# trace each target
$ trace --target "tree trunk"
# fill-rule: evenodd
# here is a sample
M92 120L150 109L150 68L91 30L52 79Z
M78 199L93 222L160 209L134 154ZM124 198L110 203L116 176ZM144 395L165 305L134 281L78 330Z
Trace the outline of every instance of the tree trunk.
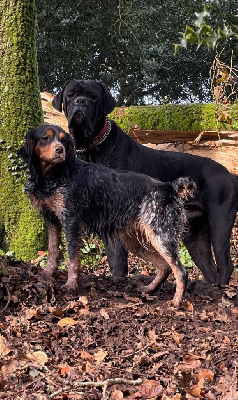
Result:
M42 247L45 241L43 222L33 209L27 197L23 192L23 183L26 178L26 174L20 171L18 158L16 153L23 143L24 138L28 130L35 127L44 120L40 98L36 52L36 36L35 23L36 13L34 0L1 0L0 7L0 158L0 248L5 251L10 250L17 258L28 259L34 257Z

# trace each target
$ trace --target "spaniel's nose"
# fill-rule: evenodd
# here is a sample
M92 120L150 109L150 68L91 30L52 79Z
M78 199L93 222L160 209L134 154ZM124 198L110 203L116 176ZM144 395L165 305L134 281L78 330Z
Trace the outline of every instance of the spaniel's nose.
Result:
M59 154L63 153L63 146L57 146L55 147L55 151L58 155Z

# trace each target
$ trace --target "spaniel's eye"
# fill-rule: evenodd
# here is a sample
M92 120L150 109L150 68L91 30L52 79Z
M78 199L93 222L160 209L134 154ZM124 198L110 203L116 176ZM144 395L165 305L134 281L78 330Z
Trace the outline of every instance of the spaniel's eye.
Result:
M93 101L97 100L97 96L93 94L91 94L90 97Z
M43 142L47 142L49 140L49 136L47 135L46 135L42 137L41 140Z

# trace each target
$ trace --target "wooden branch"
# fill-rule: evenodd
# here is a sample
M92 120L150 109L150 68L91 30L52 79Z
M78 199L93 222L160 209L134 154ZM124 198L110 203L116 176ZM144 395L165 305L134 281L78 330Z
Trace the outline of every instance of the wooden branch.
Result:
M203 140L219 140L220 138L224 139L228 139L232 141L238 141L238 131L224 131L206 130L201 132L199 131L192 132L186 131L173 130L169 131L153 130L149 130L143 129L135 128L130 130L129 135L130 136L142 144L147 144L149 143L154 144L169 143L178 142L182 142L186 143L187 142L194 141L201 136Z
M66 386L59 390L53 393L49 396L49 399L53 399L55 397L59 394L66 391L70 390L70 386L74 389L81 387L103 387L103 395L102 399L106 399L106 391L108 387L117 384L134 385L138 385L142 383L142 379L133 380L129 380L121 378L109 378L104 381L100 381L96 382L89 381L83 382L69 383L69 386Z

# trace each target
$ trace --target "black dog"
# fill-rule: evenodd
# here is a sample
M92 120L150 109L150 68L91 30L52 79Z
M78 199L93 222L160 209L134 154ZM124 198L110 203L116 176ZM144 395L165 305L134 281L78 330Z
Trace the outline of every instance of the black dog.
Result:
M194 194L195 184L188 178L181 178L172 183L163 183L145 175L127 171L117 172L106 167L84 162L75 156L73 140L70 135L63 131L59 126L43 125L31 131L27 134L25 144L19 151L20 156L27 162L29 169L29 178L26 184L26 190L33 204L42 214L48 227L49 244L48 248L49 256L46 273L52 275L56 273L60 230L64 229L66 235L68 255L68 279L65 287L69 290L76 290L78 286L79 265L80 257L80 238L85 227L90 233L98 234L105 241L119 237L127 247L149 261L153 261L157 269L157 275L151 283L144 289L149 292L167 278L172 268L176 281L176 291L173 301L175 305L179 305L186 286L187 274L186 270L179 261L178 248L185 220L183 201Z
M228 284L233 268L230 253L230 237L236 215L238 202L238 184L235 178L222 165L207 158L180 153L154 150L139 144L127 135L112 121L106 120L106 115L114 109L115 101L105 86L101 83L95 81L73 80L66 84L64 88L54 98L53 105L58 111L62 111L62 105L68 121L69 129L74 138L82 159L95 163L105 165L115 169L124 169L142 173L159 179L164 182L168 181L172 182L180 176L188 176L196 182L198 189L196 198L186 204L187 215L190 223L190 228L185 232L183 241L196 265L199 267L207 281L213 283ZM127 273L127 253L119 242L107 244L106 248L112 275L123 276ZM213 253L215 257L216 265L214 261Z

